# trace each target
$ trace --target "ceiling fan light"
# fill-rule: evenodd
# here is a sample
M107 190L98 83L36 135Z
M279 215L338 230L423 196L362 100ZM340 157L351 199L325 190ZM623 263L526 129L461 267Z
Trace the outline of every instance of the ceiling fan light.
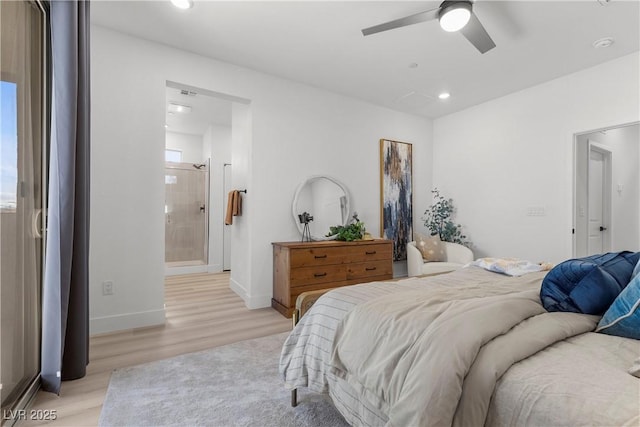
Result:
M439 19L440 25L442 29L448 32L453 32L458 31L464 27L469 22L471 14L471 3L459 2L451 5L442 9Z
M180 9L189 9L193 7L193 0L170 0L172 4L176 7Z

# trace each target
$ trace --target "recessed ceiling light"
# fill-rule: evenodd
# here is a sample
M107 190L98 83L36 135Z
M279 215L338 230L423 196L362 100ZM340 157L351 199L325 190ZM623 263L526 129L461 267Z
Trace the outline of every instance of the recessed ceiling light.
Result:
M446 92L445 92L438 94L438 98L442 100L447 99L450 97L450 93Z
M170 0L172 4L176 7L180 9L189 9L193 7L193 0Z
M169 128L169 125L167 124L164 125L165 128Z
M592 43L593 47L597 49L600 48L606 48L610 46L614 43L614 39L611 37L607 37L596 40Z

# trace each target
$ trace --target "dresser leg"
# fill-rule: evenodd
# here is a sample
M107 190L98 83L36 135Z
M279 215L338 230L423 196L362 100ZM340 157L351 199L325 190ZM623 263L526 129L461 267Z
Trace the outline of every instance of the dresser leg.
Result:
M296 407L297 405L297 389L293 389L292 391L291 389L291 405L292 407Z

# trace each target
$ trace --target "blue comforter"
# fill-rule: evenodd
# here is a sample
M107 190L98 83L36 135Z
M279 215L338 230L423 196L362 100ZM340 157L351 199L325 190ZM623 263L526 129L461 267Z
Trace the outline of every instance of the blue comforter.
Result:
M623 251L568 260L554 267L545 277L542 284L540 296L544 308L548 311L558 311L600 315L604 313L630 281L633 270L640 257L640 253Z

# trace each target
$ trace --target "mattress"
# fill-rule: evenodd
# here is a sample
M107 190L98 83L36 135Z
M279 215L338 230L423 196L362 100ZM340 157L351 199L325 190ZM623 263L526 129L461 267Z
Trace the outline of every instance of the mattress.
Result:
M557 343L512 366L499 380L492 396L486 420L486 425L638 425L640 421L640 381L626 372L640 353L640 342L633 340L592 333L586 333ZM283 348L280 367L287 388L307 387L318 392L329 393L335 405L349 423L356 425L386 425L389 417L375 405L360 396L347 382L331 373L331 359L336 329L345 315L357 305L391 293L408 292L428 286L459 288L495 287L498 294L509 286L522 286L525 290L539 285L545 273L535 273L522 282L476 268L469 268L446 275L427 278L413 278L397 282L379 282L336 289L321 298L293 330Z

